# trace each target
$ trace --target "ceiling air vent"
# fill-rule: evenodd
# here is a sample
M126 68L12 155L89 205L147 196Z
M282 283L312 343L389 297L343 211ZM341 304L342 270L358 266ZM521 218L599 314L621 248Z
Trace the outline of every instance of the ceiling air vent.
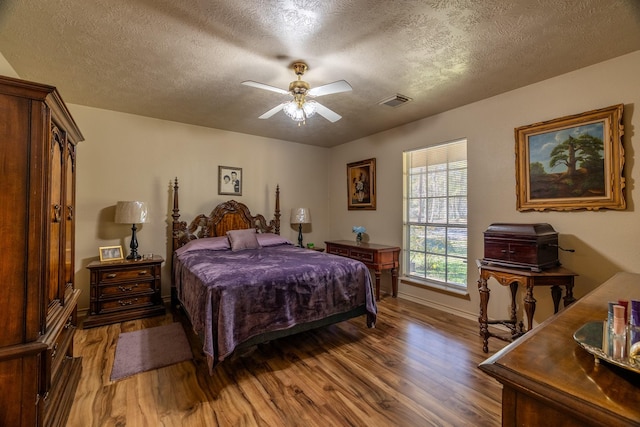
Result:
M397 94L389 98L383 100L379 102L379 105L386 105L392 107L396 107L404 104L408 102L412 101L412 98L399 94Z

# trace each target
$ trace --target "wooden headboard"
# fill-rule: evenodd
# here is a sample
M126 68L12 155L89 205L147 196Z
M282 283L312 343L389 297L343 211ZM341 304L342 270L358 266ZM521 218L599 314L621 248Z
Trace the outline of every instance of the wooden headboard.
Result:
M175 177L173 200L173 236L172 252L194 239L209 237L224 236L230 230L255 228L259 232L280 233L280 219L279 186L276 187L275 210L273 219L267 223L263 215L252 215L247 206L234 200L227 201L217 205L209 215L199 214L187 227L187 222L180 221L178 188L178 179Z

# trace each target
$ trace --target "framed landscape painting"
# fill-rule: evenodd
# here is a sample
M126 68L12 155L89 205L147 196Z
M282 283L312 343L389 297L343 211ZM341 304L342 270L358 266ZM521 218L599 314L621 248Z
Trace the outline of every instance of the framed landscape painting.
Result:
M609 107L521 127L515 129L516 155L516 178L517 206L518 211L535 210L556 210L560 211L584 209L588 210L611 209L626 209L624 194L625 180L623 176L624 154L622 143L623 127L622 122L623 104Z
M347 164L347 178L348 200L348 210L376 210L376 197L375 193L376 183L376 175L375 168L377 159L373 158L357 162Z

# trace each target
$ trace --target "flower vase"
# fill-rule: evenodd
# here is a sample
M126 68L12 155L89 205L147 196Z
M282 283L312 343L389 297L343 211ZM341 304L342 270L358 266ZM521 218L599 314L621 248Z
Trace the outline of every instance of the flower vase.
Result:
M360 245L362 241L362 233L357 233L356 237L356 241L357 245Z

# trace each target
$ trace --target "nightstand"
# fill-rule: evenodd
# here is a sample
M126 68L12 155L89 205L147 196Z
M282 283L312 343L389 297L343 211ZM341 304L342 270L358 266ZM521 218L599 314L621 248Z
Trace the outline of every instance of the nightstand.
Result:
M84 319L83 327L87 328L152 316L165 314L165 308L161 296L161 264L165 261L162 257L154 255L152 259L147 259L135 261L131 260L105 261L93 261L87 267L90 271L90 308L89 315Z

